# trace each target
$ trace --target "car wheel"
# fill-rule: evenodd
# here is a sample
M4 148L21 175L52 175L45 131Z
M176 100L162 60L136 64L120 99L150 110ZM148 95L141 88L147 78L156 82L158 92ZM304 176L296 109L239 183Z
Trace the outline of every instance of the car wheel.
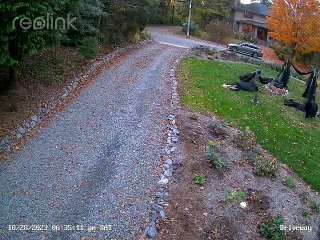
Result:
M233 47L231 48L232 52L236 52L237 50L237 48L235 47Z
M257 58L258 56L258 54L257 53L253 53L252 56L252 57Z

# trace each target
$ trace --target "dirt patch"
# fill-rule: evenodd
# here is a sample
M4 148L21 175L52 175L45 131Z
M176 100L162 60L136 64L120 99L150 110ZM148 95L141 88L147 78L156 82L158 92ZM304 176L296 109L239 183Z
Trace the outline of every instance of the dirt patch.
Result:
M238 240L261 239L257 227L260 221L261 216L270 212L283 214L285 221L285 225L312 226L313 230L309 232L303 231L288 231L285 239L318 239L318 227L320 223L319 214L312 213L309 204L311 199L320 202L320 198L297 177L293 176L296 183L296 188L290 188L284 185L284 178L292 173L281 167L276 177L261 177L253 174L253 167L248 160L249 152L238 149L234 144L234 140L239 131L225 124L216 118L183 110L178 110L176 123L180 132L178 151L173 158L175 163L174 174L174 180L170 183L169 192L170 196L168 208L165 208L168 219L159 223L160 231L157 239L234 239ZM215 149L224 163L223 167L218 169L209 164L208 159L205 153L209 144L215 144ZM194 175L202 175L205 179L205 183L201 186L195 184L193 180ZM229 198L227 192L231 190L239 194L239 198ZM191 120L194 113L198 116L197 120ZM245 202L247 206L241 207L240 202ZM308 216L304 216L303 211L308 211Z

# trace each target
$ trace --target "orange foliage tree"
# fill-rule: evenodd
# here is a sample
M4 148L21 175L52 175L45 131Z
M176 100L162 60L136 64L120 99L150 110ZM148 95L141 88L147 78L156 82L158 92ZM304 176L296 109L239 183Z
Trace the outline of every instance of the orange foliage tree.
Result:
M314 52L320 52L320 8L317 0L274 0L267 21L270 33L270 37L291 47L294 55L296 52L304 54Z

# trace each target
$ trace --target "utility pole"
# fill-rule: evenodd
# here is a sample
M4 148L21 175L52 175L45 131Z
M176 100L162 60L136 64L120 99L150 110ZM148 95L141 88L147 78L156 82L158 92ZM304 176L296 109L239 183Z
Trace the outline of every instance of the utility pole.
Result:
M191 18L192 14L192 0L190 0L189 5L189 14L188 23L187 34L188 39L190 35Z

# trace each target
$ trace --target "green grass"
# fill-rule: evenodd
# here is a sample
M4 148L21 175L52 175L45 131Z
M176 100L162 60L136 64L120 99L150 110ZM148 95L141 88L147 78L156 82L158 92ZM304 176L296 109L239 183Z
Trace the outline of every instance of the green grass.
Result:
M287 164L300 176L317 191L320 192L320 162L319 158L320 154L320 119L305 119L303 112L297 111L293 108L284 106L283 102L284 98L265 92L259 84L260 89L258 96L260 104L253 104L250 100L254 97L255 93L246 92L242 91L238 92L231 91L223 88L221 84L239 81L238 77L243 74L253 71L260 67L248 64L219 62L209 61L192 58L185 58L180 65L179 74L181 82L181 96L182 104L186 107L198 111L211 112L216 115L223 117L225 121L236 127L243 129L247 127L256 134L258 143L268 150L282 162ZM304 84L291 79L289 84L290 96L288 97L303 102L301 95L304 90ZM263 69L263 76L276 76L278 73L270 69Z

